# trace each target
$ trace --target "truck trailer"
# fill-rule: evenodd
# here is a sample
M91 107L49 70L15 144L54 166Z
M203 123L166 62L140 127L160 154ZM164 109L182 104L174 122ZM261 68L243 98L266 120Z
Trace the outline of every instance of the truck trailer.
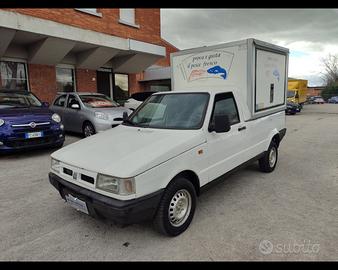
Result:
M297 79L288 79L288 83L287 100L289 102L295 103L300 105L301 109L306 100L307 100L307 95L308 87L307 89L308 82L307 80Z

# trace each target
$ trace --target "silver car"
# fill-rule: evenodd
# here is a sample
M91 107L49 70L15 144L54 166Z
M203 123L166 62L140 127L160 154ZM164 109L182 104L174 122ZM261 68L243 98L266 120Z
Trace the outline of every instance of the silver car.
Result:
M121 106L110 98L105 95L98 93L74 92L68 93L59 93L49 108L60 115L66 131L81 133L86 137L90 136L96 133L109 129L118 125L123 122L123 113L125 112L129 115L133 112L129 109Z

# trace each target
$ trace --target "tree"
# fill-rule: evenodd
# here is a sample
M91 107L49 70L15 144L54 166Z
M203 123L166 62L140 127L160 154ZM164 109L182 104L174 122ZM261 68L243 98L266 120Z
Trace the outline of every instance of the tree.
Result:
M334 55L330 54L326 57L321 59L324 66L324 72L322 72L324 81L326 86L324 90L322 91L321 96L326 100L332 97L333 96L338 96L338 55Z
M330 54L326 57L321 59L324 66L323 78L326 86L338 86L338 55L334 55Z

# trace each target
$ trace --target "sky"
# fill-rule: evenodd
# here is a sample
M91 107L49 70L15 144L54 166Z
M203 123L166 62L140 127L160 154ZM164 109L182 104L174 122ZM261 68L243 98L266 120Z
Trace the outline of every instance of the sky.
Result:
M289 77L309 80L308 86L318 86L323 85L322 74L324 70L321 59L329 54L338 54L338 9L161 9L161 33L163 38L181 50L190 48L223 43L249 38L254 38L288 48L290 49L289 62Z

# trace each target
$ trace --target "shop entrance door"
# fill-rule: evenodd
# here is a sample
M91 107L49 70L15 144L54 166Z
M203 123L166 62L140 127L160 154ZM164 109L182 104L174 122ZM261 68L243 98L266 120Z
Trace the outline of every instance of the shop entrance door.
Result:
M107 95L109 97L113 98L112 83L112 73L110 69L101 69L97 70L97 92L100 93Z

